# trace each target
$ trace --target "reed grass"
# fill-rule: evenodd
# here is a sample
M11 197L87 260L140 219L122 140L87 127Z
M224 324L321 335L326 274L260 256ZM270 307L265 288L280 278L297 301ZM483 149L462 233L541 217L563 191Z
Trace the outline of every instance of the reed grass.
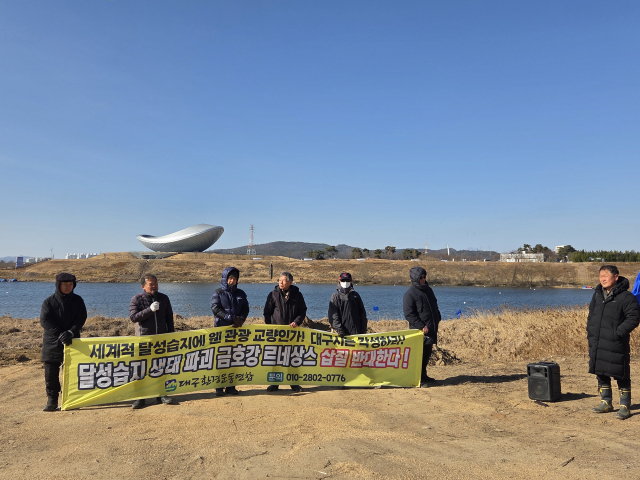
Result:
M475 311L471 316L441 322L438 337L438 347L446 354L466 362L540 360L548 357L587 355L586 322L588 311L586 306L525 308L503 308L487 311ZM18 319L10 317L0 317L0 364L14 363L31 359L38 360L42 341L42 329L37 319ZM130 336L134 334L133 323L127 318L114 318L96 316L89 318L83 330L83 337ZM181 331L213 327L213 317L209 316L186 318L176 315L176 330ZM376 333L409 329L409 324L404 320L369 321L369 332ZM630 343L632 356L640 353L640 328L632 333ZM305 326L316 329L329 330L327 318L311 323L307 322ZM246 324L261 324L264 320L259 317L249 317Z

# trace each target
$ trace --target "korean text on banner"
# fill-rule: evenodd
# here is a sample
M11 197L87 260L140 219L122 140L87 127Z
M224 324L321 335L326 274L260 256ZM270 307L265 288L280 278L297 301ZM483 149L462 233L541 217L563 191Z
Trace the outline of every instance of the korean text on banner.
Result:
M423 343L422 331L412 330L344 337L327 332L286 326L252 325L241 328L224 327L149 336L74 339L71 345L65 348L62 410L87 406L238 385L284 385L415 386L419 385Z

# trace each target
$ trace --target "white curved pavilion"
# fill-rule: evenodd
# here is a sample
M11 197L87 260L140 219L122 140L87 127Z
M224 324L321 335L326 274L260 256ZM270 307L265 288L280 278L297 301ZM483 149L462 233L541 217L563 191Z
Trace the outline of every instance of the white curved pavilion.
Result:
M204 224L198 224L170 234L162 236L138 235L135 237L146 247L157 252L202 252L206 250L218 240L224 231L223 227Z

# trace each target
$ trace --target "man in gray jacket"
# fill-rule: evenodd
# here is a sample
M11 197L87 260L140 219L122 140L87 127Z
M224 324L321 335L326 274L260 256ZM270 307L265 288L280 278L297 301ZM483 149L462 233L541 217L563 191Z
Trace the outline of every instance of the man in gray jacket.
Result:
M135 335L140 336L153 335L165 333L175 333L173 313L170 301L167 295L158 292L158 281L156 276L151 274L146 274L141 278L142 292L134 296L131 300L129 309L131 321L135 323ZM138 409L144 407L146 403L145 399L140 399L133 402L132 409ZM172 399L167 396L157 397L158 403L169 404L173 403Z

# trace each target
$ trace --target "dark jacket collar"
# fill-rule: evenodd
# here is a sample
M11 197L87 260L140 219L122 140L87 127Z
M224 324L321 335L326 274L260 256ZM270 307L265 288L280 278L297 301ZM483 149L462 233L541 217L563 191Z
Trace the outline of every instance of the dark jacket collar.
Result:
M623 292L628 290L630 285L629 280L625 277L619 276L616 284L612 287L611 292L611 296L616 296ZM604 290L601 284L596 287L596 291L599 291L604 297Z

